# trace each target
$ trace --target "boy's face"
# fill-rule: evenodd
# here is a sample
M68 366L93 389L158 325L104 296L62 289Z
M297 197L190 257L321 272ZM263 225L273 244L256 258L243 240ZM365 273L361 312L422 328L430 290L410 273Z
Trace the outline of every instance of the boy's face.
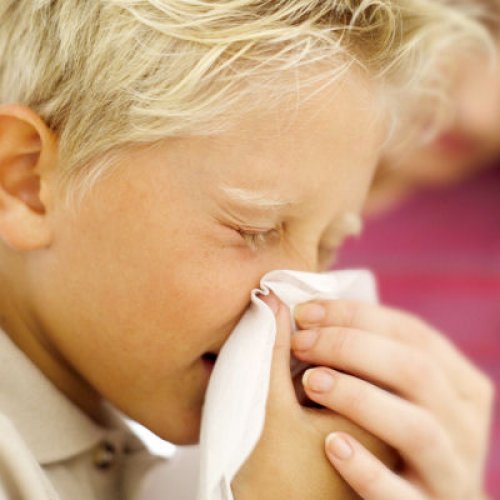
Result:
M191 137L174 139L155 149L133 151L124 157L114 173L101 179L76 212L68 211L56 197L48 205L47 212L53 236L48 248L30 255L32 313L42 338L62 366L65 360L87 382L119 408L166 439L184 444L198 439L201 411L211 367L203 358L208 353L217 353L249 304L251 289L257 286L262 275L275 268L319 270L318 249L338 239L344 213L359 213L370 183L384 131L378 122L374 91L356 77L330 90L321 92L299 109L291 100L289 108L249 113L232 131L215 137ZM285 226L281 240L272 232L253 249L239 233L238 227L253 232L265 232L280 224ZM270 208L258 198L262 207L253 207L252 199L232 199L237 189L257 191L262 198L289 202L283 206Z

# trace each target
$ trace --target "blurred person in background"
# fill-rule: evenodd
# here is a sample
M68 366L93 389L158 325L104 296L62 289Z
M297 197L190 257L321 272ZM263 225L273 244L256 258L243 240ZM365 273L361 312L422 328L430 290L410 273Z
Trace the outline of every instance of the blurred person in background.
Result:
M420 315L449 336L478 366L492 377L498 389L500 382L500 76L500 1L465 1L456 2L458 7L479 8L484 22L495 36L497 52L494 63L478 59L465 60L448 95L453 108L453 117L433 139L409 150L389 153L379 168L366 209L366 222L363 236L344 247L335 267L358 266L373 268L378 275L381 297L384 302ZM493 425L493 440L487 475L489 490L495 498L500 498L500 408L497 400Z
M395 208L399 201L404 201L413 194L423 189L437 189L458 184L479 174L490 167L497 167L500 156L500 0L453 0L457 5L467 9L481 19L494 37L496 53L489 61L472 55L463 57L459 65L452 64L455 73L454 82L448 97L451 113L443 127L428 140L426 131L433 128L424 126L419 142L404 150L397 148L387 154L385 159L379 167L366 208L367 212L371 215Z

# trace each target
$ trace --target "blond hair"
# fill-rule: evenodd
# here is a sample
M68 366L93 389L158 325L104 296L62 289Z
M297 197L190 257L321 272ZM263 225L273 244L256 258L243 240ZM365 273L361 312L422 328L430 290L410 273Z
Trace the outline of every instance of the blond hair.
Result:
M432 64L446 48L455 43L476 42L483 36L480 28L455 11L430 0L61 0L2 0L0 4L0 103L14 102L29 106L38 113L58 136L61 169L66 174L85 173L87 181L101 174L112 152L131 145L150 144L180 134L210 134L224 129L231 114L243 100L247 107L258 100L251 97L261 90L259 105L276 102L282 96L297 89L297 82L282 77L301 70L299 82L303 87L317 80L332 81L354 64L364 68L403 97L399 103L406 103L432 72ZM321 73L306 70L312 64L323 67Z
M458 9L468 16L474 18L489 29L494 37L498 39L500 35L499 31L500 27L500 0L438 0L441 2L455 9Z

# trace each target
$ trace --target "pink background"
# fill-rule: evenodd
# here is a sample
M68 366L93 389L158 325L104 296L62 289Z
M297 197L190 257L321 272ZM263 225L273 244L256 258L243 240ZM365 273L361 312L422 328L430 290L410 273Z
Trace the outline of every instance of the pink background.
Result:
M401 307L418 314L445 333L479 366L494 379L498 390L500 382L500 167L452 188L430 190L415 196L390 213L368 220L362 237L347 243L335 267L369 267L377 273L382 300L386 303ZM500 404L496 399L492 443L487 472L487 482L490 494L500 499Z

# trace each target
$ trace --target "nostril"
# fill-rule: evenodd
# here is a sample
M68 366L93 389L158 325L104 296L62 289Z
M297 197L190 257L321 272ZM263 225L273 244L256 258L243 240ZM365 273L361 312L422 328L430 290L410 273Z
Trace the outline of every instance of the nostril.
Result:
M203 354L202 358L203 360L214 364L217 358L217 354L215 353L208 352L208 353Z

